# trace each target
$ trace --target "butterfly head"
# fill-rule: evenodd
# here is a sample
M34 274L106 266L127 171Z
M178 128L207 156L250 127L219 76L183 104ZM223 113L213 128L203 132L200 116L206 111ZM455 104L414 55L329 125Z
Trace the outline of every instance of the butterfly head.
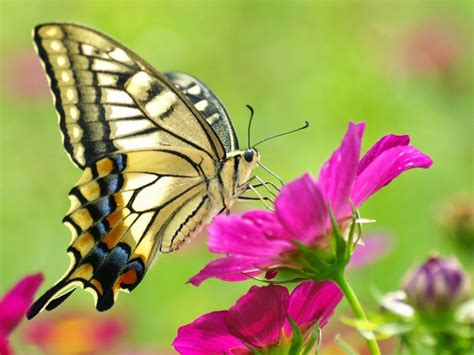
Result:
M252 166L256 164L260 161L260 155L255 149L251 148L249 148L242 153L243 160L248 164L252 164Z
M254 169L260 161L260 154L254 148L249 148L245 150L237 150L229 154L224 162L220 171L221 179L223 181L224 189L228 195L229 203L226 202L226 206L230 207L230 201L232 201L239 195L245 191L248 185L249 179Z
M245 183L249 178L253 170L260 161L260 154L256 149L252 148L247 149L242 151L236 151L234 157L237 161L234 166L234 169L236 169L238 180L238 186Z

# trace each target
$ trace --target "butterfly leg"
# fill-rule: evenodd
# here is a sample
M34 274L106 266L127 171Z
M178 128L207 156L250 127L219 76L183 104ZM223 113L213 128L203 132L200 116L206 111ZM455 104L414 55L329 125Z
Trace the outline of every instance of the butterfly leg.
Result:
M252 186L257 187L263 186L272 196L277 197L277 194L274 192L276 191L278 194L280 191L280 190L273 182L269 181L265 181L257 175L254 176L254 178L260 183ZM270 190L272 189L269 188L272 187L275 191Z
M277 197L276 193L270 189L270 185L274 187L278 190L278 188L272 183L268 183L263 180L257 176L252 176L250 179L239 187L244 192L249 189L253 191L258 197L243 196L239 196L238 200L249 200L254 201L261 200L265 207L270 210L274 210L269 205L269 203L274 204L274 200L271 198L266 196L262 196L256 188L263 187L274 197ZM260 183L253 185L251 184L254 179L260 182Z
M282 179L275 173L260 162L258 162L258 165L263 169L266 171L275 178L276 178L278 182L279 182L282 187L284 186L284 183Z
M254 186L250 185L248 187L256 194L259 200L261 200L264 205L265 205L266 209L271 210L269 211L274 211L274 209L269 205L267 201L269 200L270 201L273 203L273 200L272 200L267 197L263 197Z
M237 199L239 200L243 200L258 201L263 200L271 203L275 202L273 200L267 197L263 196L259 197L241 196Z

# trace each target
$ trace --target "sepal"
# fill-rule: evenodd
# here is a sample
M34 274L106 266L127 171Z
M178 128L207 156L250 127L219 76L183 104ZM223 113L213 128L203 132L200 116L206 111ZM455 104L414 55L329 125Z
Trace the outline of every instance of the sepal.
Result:
M303 336L298 326L290 316L287 317L287 318L291 326L292 332L293 333L290 347L289 352L290 355L298 355L300 354L303 347Z
M307 342L303 351L302 354L303 355L309 354L314 347L315 347L315 351L317 355L318 354L321 343L321 331L320 324L318 321L314 327L310 337Z

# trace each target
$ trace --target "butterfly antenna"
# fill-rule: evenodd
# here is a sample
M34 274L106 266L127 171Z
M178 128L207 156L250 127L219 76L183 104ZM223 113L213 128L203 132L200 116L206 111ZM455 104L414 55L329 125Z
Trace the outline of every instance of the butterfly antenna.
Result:
M253 147L254 148L258 145L269 140L271 140L278 137L284 136L289 134L294 133L298 131L303 130L309 127L309 122L307 121L305 121L303 126L296 129L285 132L268 137L256 143Z
M253 107L248 104L246 106L249 110L251 115L249 120L248 129L248 147L250 150L250 142L251 130L251 126L254 114L254 110Z
M282 179L275 173L260 162L258 162L258 165L266 171L275 178L276 178L281 185L282 187L284 184L284 183Z

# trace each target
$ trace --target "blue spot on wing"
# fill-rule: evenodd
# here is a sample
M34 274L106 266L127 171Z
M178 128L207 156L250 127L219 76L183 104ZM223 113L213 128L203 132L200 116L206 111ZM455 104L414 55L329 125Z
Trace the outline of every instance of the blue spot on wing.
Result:
M87 255L83 257L80 263L81 265L90 263L93 266L94 270L98 270L103 262L106 258L109 252L106 245L103 243L99 243L96 247L91 250Z

